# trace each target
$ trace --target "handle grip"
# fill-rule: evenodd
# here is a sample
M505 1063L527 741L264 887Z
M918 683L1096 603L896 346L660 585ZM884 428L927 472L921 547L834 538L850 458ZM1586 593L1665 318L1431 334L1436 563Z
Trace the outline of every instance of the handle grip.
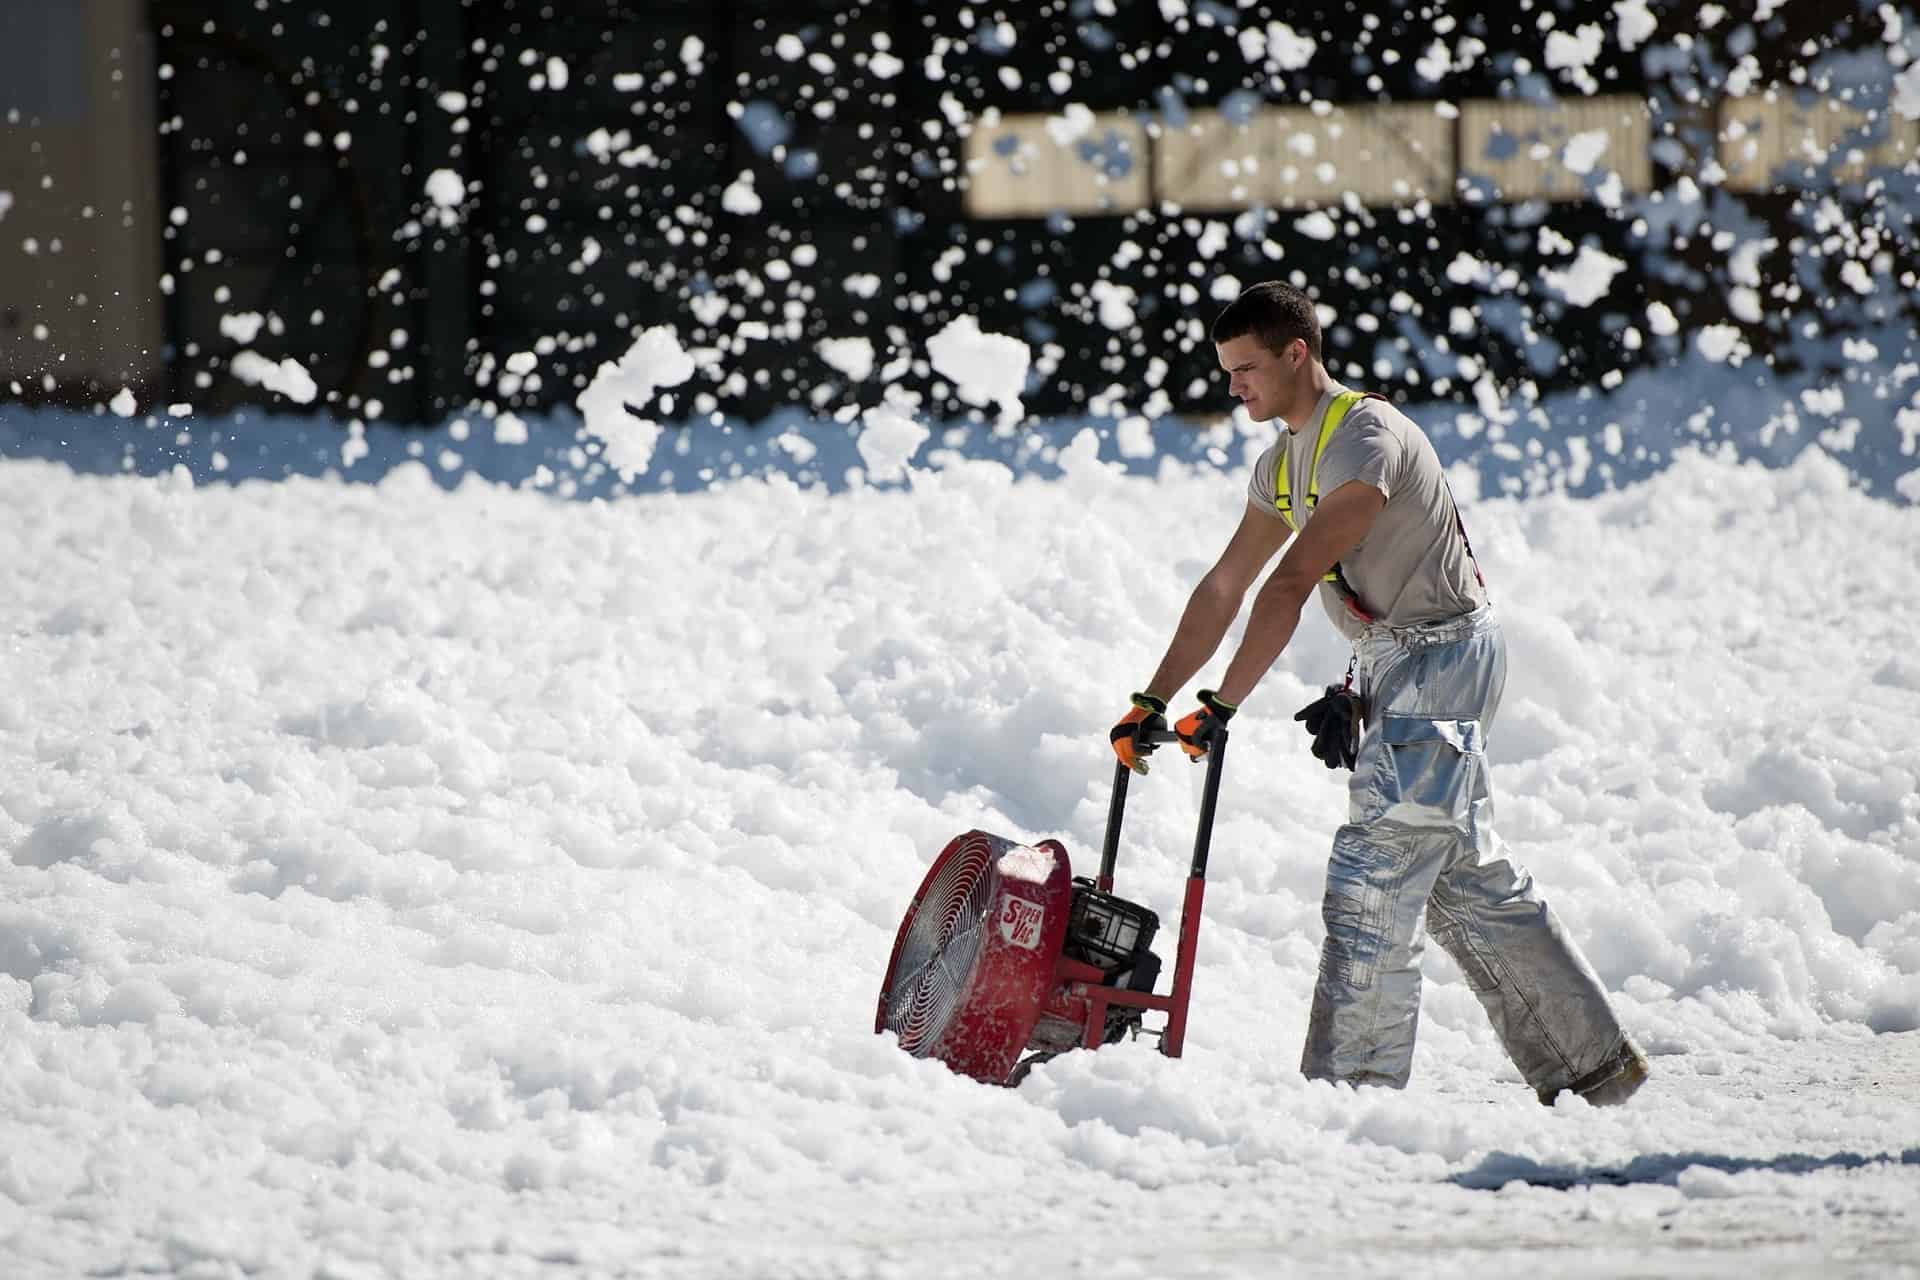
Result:
M1222 724L1206 755L1207 768L1190 875L1204 879L1222 769L1229 736L1226 726ZM1125 764L1117 762L1102 853L1099 886L1103 891L1111 889L1131 772ZM1179 742L1178 734L1170 730L1159 730L1142 736L1156 745Z

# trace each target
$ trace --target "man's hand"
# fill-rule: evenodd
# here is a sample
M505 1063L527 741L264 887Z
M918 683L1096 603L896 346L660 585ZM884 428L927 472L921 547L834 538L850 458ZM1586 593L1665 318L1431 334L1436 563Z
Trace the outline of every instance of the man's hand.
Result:
M1115 754L1124 765L1136 773L1144 775L1149 771L1145 758L1155 750L1158 744L1150 740L1149 734L1166 731L1165 701L1150 694L1137 692L1131 695L1132 708L1110 732L1110 740Z
M1346 687L1328 685L1321 697L1296 713L1294 719L1303 723L1313 738L1312 753L1329 769L1354 767L1357 760L1359 725L1363 717L1360 698Z
M1225 726L1237 710L1237 705L1222 700L1214 690L1201 689L1198 696L1202 706L1179 721L1175 728L1183 750L1196 762L1205 756L1212 745L1224 731Z

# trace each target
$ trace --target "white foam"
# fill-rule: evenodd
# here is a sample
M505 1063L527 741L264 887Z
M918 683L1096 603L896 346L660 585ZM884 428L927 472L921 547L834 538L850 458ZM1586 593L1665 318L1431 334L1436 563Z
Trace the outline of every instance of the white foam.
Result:
M1562 149L1562 162L1569 171L1582 175L1590 174L1608 146L1609 134L1604 130L1594 130L1576 134L1569 139Z
M304 366L291 356L275 361L248 349L238 353L230 361L230 369L234 376L251 385L258 385L283 395L297 403L311 403L318 395L317 385Z
M863 429L855 443L871 480L884 481L897 479L904 475L912 457L931 434L914 416L909 406L892 400L865 411L862 417Z
M1920 60L1916 60L1894 76L1891 105L1894 111L1908 120L1920 119Z
M1657 20L1649 8L1646 0L1616 0L1611 9L1616 16L1616 37L1623 50L1632 51L1649 40L1657 28Z
M995 865L1000 875L1005 878L1035 884L1044 884L1049 877L1055 862L1054 855L1049 851L1019 844L1001 855Z
M871 339L862 336L847 338L834 338L822 339L815 348L827 364L855 382L862 382L871 376L875 363L875 351Z
M662 427L644 415L659 390L681 385L692 377L696 368L693 358L680 346L675 329L657 325L642 332L619 361L602 363L590 385L577 397L576 404L584 420L587 433L602 442L605 460L627 479L647 471Z
M1626 269L1626 262L1592 246L1582 244L1576 256L1575 261L1563 270L1549 269L1541 271L1545 282L1571 304L1578 307L1591 306L1610 291L1613 280Z
M438 168L430 173L425 184L425 193L437 208L444 209L456 209L464 203L466 196L466 185L463 177L452 169Z
M1000 463L958 460L911 487L828 493L773 479L595 505L436 479L437 453L370 486L325 479L233 485L83 476L44 461L0 461L0 594L12 618L0 722L0 1035L7 1051L0 1217L48 1274L82 1274L104 1256L211 1273L354 1273L353 1259L433 1253L510 1271L618 1269L677 1250L719 1275L779 1270L802 1237L820 1273L873 1273L886 1245L839 1230L846 1221L905 1221L954 1188L985 1188L1022 1267L1069 1270L1085 1239L1058 1235L1061 1203L1152 1273L1176 1275L1224 1238L1261 1242L1215 1268L1231 1278L1271 1273L1272 1204L1338 1221L1341 1266L1391 1272L1412 1231L1449 1260L1479 1256L1451 1237L1470 1198L1474 1238L1553 1240L1557 1271L1587 1280L1646 1268L1682 1232L1689 1260L1741 1257L1782 1220L1819 1220L1822 1245L1885 1259L1912 1193L1903 1080L1919 1068L1920 956L1915 814L1913 508L1870 499L1818 453L1783 471L1688 455L1655 481L1591 499L1462 497L1512 647L1506 701L1490 748L1502 830L1654 1059L1653 1083L1623 1112L1535 1104L1453 965L1431 947L1414 1081L1405 1093L1308 1083L1296 1071L1318 959L1324 853L1347 810L1346 780L1314 762L1290 714L1345 666L1328 624L1313 612L1240 715L1216 825L1184 1057L1132 1040L1044 1064L1017 1091L978 1087L872 1033L875 997L900 918L932 855L966 828L1064 842L1085 875L1096 865L1113 769L1106 733L1232 522L1240 482L1208 468L1119 477L1099 468L1090 431L1066 449L1067 481L1018 480ZM1174 759L1132 788L1115 889L1161 916L1160 956L1170 968L1198 803L1197 773ZM1806 584L1838 570L1881 585L1870 620ZM1742 1195L1718 1200L1692 1167L1724 1172ZM109 1216L73 1215L113 1187Z
M973 316L963 315L953 320L927 341L926 348L934 370L954 383L956 394L966 403L980 407L1000 406L999 423L1011 426L1025 416L1021 400L1031 362L1031 353L1025 342L1010 336L982 332Z

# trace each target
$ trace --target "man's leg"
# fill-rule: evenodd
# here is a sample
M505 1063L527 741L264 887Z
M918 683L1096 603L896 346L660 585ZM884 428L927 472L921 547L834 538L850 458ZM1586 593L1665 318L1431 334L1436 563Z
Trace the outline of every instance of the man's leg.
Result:
M1430 889L1446 859L1445 841L1428 833L1372 831L1360 824L1348 824L1336 835L1322 904L1326 933L1302 1059L1302 1073L1310 1078L1402 1087L1407 1083L1418 1022L1423 942L1421 921Z
M1584 1092L1631 1067L1644 1077L1645 1064L1625 1038L1600 981L1537 891L1530 875L1503 857L1488 862L1462 861L1441 875L1431 897L1428 926L1436 941L1456 960L1516 1067L1546 1102L1565 1087Z
M1459 965L1515 1065L1546 1102L1565 1087L1598 1102L1623 1101L1646 1075L1646 1061L1623 1034L1600 980L1539 893L1529 872L1512 862L1494 827L1494 804L1483 740L1464 761L1465 823L1455 857L1439 875L1428 903L1427 929ZM1422 677L1429 689L1453 688L1460 703L1479 695L1482 738L1496 716L1504 679L1504 643L1496 629L1465 642L1432 650ZM1479 674L1490 668L1498 674L1489 684Z
M1422 704L1425 664L1420 654L1397 651L1376 655L1369 672L1374 710L1349 789L1350 819L1336 834L1322 903L1326 934L1302 1058L1302 1072L1309 1077L1402 1087L1408 1080L1418 1021L1423 924L1427 901L1441 873L1456 860L1472 821L1470 757L1477 757L1479 733L1475 720L1433 719Z

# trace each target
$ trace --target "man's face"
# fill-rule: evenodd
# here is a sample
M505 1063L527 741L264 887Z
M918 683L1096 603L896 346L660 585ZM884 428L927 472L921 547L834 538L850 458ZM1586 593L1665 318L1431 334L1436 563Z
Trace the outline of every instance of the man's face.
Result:
M1229 375L1229 393L1244 405L1249 416L1257 422L1274 418L1294 399L1292 393L1304 371L1304 343L1296 338L1281 354L1270 351L1255 334L1246 334L1215 345L1220 365Z

